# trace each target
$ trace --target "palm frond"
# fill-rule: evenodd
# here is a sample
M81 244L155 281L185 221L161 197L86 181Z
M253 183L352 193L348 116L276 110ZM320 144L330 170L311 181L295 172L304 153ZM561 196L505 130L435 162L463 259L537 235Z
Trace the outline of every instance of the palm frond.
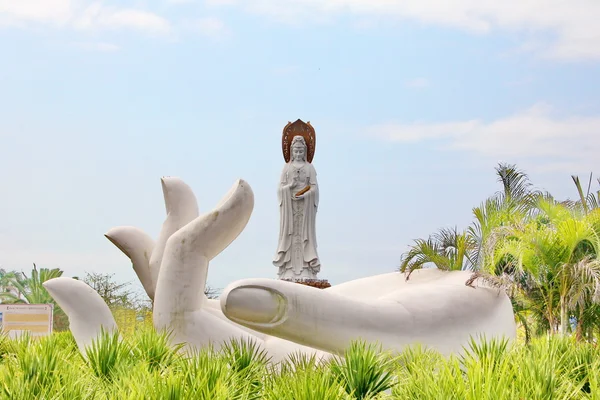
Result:
M520 170L513 164L500 163L496 168L496 172L498 176L498 181L503 185L503 194L506 200L517 200L526 196L530 193L532 185L529 181L527 174Z
M575 175L572 175L571 177L576 187L579 197L579 203L583 209L583 210L586 215L589 211L588 205L586 200L587 196L587 195L584 194L579 177ZM591 183L591 174L590 176L590 185ZM589 187L588 189L588 194L589 192Z

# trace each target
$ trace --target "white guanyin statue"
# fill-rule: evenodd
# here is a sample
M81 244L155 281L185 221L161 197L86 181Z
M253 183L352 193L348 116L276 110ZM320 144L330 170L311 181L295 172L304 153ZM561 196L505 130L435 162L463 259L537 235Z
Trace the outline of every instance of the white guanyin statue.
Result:
M279 268L278 275L279 279L292 280L316 279L321 267L317 251L317 247L315 223L319 200L319 191L316 171L311 162L314 154L314 128L298 119L296 122L288 124L284 129L283 138L283 150L286 163L281 174L278 190L278 196L280 211L280 227L279 240L276 253L272 263ZM309 140L311 146L307 146L305 137Z
M167 216L156 240L138 228L130 226L114 227L104 235L131 260L132 266L153 305L153 325L157 331L169 330L172 344L185 343L182 352L212 346L216 351L231 339L252 340L265 350L274 364L298 353L324 358L342 355L353 340L363 340L381 345L384 350L399 352L412 345L419 344L447 355L463 352L472 339L502 337L513 339L517 336L512 302L502 289L491 287L468 271L443 271L432 268L414 271L409 281L403 273L393 272L343 282L323 289L280 279L255 278L238 280L228 285L218 300L208 299L204 293L210 262L229 246L242 232L250 219L254 205L254 193L247 182L240 179L211 211L200 213L196 198L191 188L179 178L166 177L161 180ZM282 140L285 165L279 190L281 209L281 232L275 264L280 268L280 278L299 281L316 277L320 265L316 250L315 228L318 194L315 170L311 164L315 147L314 128L299 120L286 126ZM117 330L117 324L108 306L97 292L81 281L64 276L46 281L43 285L69 318L70 329L82 353L103 330Z

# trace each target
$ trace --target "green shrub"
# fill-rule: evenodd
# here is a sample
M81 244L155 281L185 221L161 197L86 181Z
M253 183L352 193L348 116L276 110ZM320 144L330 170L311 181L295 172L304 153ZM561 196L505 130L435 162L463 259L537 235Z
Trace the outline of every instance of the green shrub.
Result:
M334 358L330 365L330 369L337 382L341 384L349 395L353 396L357 399L364 399L372 397L391 388L394 384L395 378L393 374L393 358L389 355L383 352L377 347L361 341L358 341L351 344L345 353L343 358Z
M133 356L138 360L147 363L148 367L152 370L156 369L163 370L174 364L180 358L179 351L183 346L183 344L171 344L171 333L166 331L158 333L153 328L143 327L135 335L131 340L132 344Z
M182 345L173 345L170 334L141 329L123 339L118 332L104 332L89 346L85 357L81 357L71 333L61 332L38 340L25 335L16 340L0 336L0 399L130 400L161 399L219 400L282 399L306 400L399 399L459 399L463 400L510 399L600 399L600 350L593 345L555 336L533 339L530 344L509 344L504 340L471 341L461 356L444 357L436 352L415 345L394 356L380 351L379 347L361 342L352 343L342 358L323 361L313 356L293 354L281 363L271 366L263 349L253 341L239 340L228 342L219 352L211 348L183 351Z
M100 336L92 341L92 344L86 348L86 360L92 372L96 377L110 381L117 375L116 371L124 373L132 360L133 356L131 348L128 343L122 340L117 330L110 332L102 330Z

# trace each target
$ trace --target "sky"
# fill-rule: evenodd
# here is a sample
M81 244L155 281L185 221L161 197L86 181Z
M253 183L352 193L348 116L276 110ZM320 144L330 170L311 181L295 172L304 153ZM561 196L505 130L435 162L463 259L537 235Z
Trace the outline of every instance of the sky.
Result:
M494 169L499 162L513 163L526 172L534 184L560 198L577 197L571 174L586 180L597 168L600 140L600 5L597 0L402 0L158 0L116 1L60 0L0 0L0 164L3 174L0 201L0 268L29 271L35 262L39 267L61 268L67 276L82 276L87 272L107 273L140 287L128 259L102 235L114 226L135 225L156 238L165 216L160 177L179 176L195 191L201 212L209 212L239 177L249 182L255 194L255 208L244 233L210 264L208 284L220 289L236 279L277 276L271 261L277 245L279 217L276 189L283 162L280 133L288 121L307 120L316 128L317 144L313 162L318 174L320 201L316 224L321 277L334 284L370 275L394 271L411 242L444 227L466 228L472 221L472 208L500 189Z

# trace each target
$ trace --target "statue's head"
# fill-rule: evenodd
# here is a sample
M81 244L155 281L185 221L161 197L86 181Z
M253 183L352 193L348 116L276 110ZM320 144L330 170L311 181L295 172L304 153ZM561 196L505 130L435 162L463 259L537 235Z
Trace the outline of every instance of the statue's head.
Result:
M295 136L292 141L290 148L291 148L291 159L294 161L303 160L301 161L306 161L306 153L307 147L304 138L301 136Z

